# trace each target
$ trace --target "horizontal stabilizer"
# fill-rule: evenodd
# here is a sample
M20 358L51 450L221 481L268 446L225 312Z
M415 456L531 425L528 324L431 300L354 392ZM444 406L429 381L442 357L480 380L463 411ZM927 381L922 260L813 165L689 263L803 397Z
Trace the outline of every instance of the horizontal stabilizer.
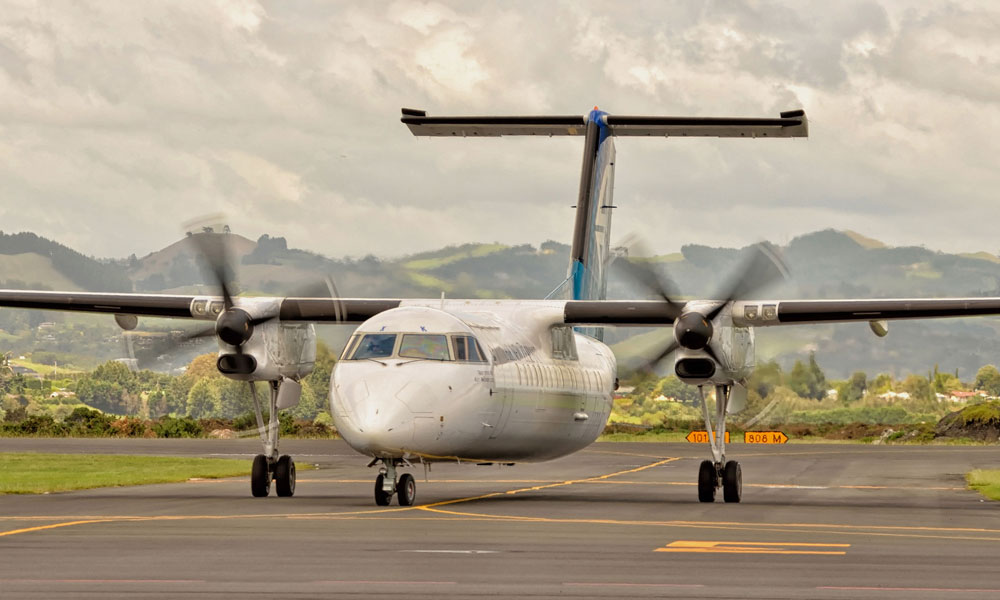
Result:
M567 135L585 135L586 123L584 116L482 116L430 117L413 113L419 112L404 108L402 120L415 136L491 137L507 135L537 135L544 136Z
M804 110L782 112L778 118L674 117L601 115L611 135L618 136L645 136L768 137L808 137L808 125ZM403 109L402 121L415 136L494 137L508 135L535 135L546 136L569 135L583 136L586 132L587 116L453 116L437 117L427 116L425 110Z

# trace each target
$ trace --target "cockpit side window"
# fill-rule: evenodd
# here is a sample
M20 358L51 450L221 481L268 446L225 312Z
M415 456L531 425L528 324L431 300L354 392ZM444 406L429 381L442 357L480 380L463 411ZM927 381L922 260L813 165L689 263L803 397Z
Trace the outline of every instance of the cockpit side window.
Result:
M348 358L354 350L355 347L362 336L358 334L354 334L350 339L346 345L339 360L348 360Z
M371 358L384 358L392 356L396 341L397 334L379 334L365 334L355 346L351 359L356 360Z
M462 335L453 336L453 348L456 361L471 362L486 362L485 354L479 345L475 337Z
M441 360L446 361L451 360L448 347L447 336L435 334L403 334L398 355L402 358L411 358Z

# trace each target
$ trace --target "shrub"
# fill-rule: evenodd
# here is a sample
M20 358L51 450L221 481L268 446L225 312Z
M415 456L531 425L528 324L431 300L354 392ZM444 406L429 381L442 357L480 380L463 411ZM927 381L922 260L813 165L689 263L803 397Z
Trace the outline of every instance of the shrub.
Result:
M71 412L63 422L69 430L70 435L77 436L105 436L113 433L112 423L114 422L114 418L104 414L99 411L90 409L85 407L78 407Z
M152 425L152 430L158 437L167 438L191 438L204 436L204 432L198 422L190 418L186 417L175 418L167 416L163 417Z
M6 423L3 427L3 433L11 435L42 436L51 437L64 436L68 433L68 429L63 423L57 423L50 415L39 415L35 416L29 416L18 422L14 423Z
M114 431L116 436L123 437L145 437L148 430L147 422L142 419L134 417L123 417L112 422L111 426Z

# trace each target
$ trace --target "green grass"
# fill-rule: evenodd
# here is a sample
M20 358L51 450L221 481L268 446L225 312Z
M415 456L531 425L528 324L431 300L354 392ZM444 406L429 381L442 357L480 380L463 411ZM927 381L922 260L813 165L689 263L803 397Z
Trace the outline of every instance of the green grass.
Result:
M961 411L960 417L965 425L976 423L983 424L996 423L1000 423L1000 402L993 401L968 406Z
M61 365L57 366L37 363L24 359L11 359L10 364L31 369L44 376L55 373L57 369L59 374L74 374L84 372L72 365Z
M414 284L426 288L447 292L451 292L453 288L452 285L436 277L424 273L412 272L407 272L406 274Z
M966 474L966 479L970 488L978 491L987 498L994 500L1000 500L1000 470L990 470L976 469Z
M451 255L420 259L411 260L402 264L405 268L417 270L428 270L436 268L468 258L475 258L484 256L507 249L508 246L500 244L480 244L469 250L459 251Z
M194 478L217 478L247 475L250 471L250 462L227 459L183 458L146 456L96 455L73 455L30 453L0 453L0 494L25 494L54 492L101 487L110 487L160 483L179 482Z

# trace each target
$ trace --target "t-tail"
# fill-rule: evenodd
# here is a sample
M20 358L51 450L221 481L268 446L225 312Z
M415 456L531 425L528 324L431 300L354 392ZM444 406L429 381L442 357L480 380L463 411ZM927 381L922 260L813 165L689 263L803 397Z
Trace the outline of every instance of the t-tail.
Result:
M610 245L615 155L614 137L627 136L768 138L773 137L808 137L808 122L803 110L781 112L779 118L740 118L629 116L611 115L596 108L583 116L458 116L433 117L420 110L402 108L402 121L417 136L488 137L519 135L553 136L558 135L584 136L584 148L568 278L548 296L575 300L604 300L607 295L607 268L611 260ZM600 330L586 332L600 337Z

